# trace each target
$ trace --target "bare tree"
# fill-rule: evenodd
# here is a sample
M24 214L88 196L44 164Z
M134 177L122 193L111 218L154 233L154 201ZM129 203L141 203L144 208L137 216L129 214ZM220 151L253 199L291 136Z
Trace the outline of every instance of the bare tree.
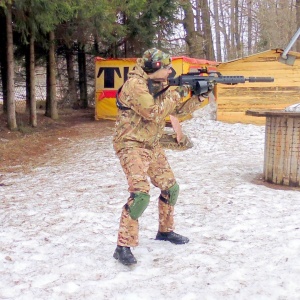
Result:
M215 40L216 50L216 55L217 61L221 61L222 60L221 45L221 31L220 33L221 27L220 29L219 11L218 0L213 0L213 9L215 28L215 36L216 42Z
M239 0L233 0L233 9L232 7L234 14L233 12L234 27L233 25L234 30L233 34L235 42L236 50L236 54L238 57L242 56L241 38L241 33L240 35L241 28L239 25L241 21L242 24L242 14L240 14Z
M70 103L72 103L73 108L78 108L78 100L76 86L75 77L74 64L74 60L73 51L71 48L67 48L65 52L66 58L67 67L68 81L68 91L69 95Z
M77 55L78 59L79 79L80 100L80 101L83 108L87 108L88 104L87 85L87 80L86 61L86 55L85 48L83 44L79 43L78 48L78 53Z
M191 0L181 0L180 3L181 8L184 12L184 18L182 22L184 28L186 33L185 40L188 47L188 55L192 57L199 58L204 56L203 48L203 44L201 36L197 30L195 29L194 20L194 14L192 5L190 1Z
M45 115L53 119L58 119L57 99L56 94L56 70L55 49L55 36L54 31L50 31L49 34L49 46L47 62L47 93L46 110Z
M205 57L210 60L215 60L215 56L214 49L212 34L210 18L210 12L207 0L198 0L198 7L201 9L202 15L203 34Z
M3 112L7 113L7 51L6 47L0 47L0 63L1 81L2 85L3 105ZM6 28L6 15L4 9L5 8L0 7L0 28ZM5 30L0 30L0 44L3 45L7 45L7 31Z
M252 54L252 35L253 25L252 20L253 22L252 11L252 0L248 0L247 3L247 30L248 28L247 35L247 48L248 55Z
M259 25L259 35L255 45L257 50L267 49L274 48L283 48L287 45L291 38L297 30L296 25L296 11L293 4L294 0L279 0L275 1L271 0L258 1L256 14L257 16L257 21Z
M232 13L229 9L231 8L230 3L223 3L225 2L219 0L219 9L220 13L219 17L220 23L220 27L219 27L222 33L223 41L223 52L224 60L226 60L230 59L234 57L233 50L232 51L233 46L231 34L232 30L232 24L229 20L229 15L230 17Z
M13 40L12 17L12 6L9 1L7 4L6 19L7 41L7 108L8 126L10 130L17 130L16 115L15 104L15 100L14 77L14 63Z
M300 28L300 0L296 0L296 20L297 28ZM296 51L300 52L300 40L298 37L296 44Z
M35 41L33 33L31 30L31 34L29 38L29 49L30 67L29 67L30 85L30 125L34 127L38 126L37 125L37 112L36 107L35 86Z
M284 48L298 28L300 27L300 0L210 0L211 14L211 18L215 27L214 42L216 46L217 58L221 56L226 60L233 59L254 53L274 48ZM221 44L220 48L221 54L218 51L218 44ZM296 15L298 8L298 17Z

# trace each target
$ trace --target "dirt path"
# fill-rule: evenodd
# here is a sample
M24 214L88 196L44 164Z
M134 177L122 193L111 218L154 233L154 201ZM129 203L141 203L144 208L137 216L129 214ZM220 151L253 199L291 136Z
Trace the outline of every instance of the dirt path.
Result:
M56 155L63 152L59 150L66 148L70 141L79 140L87 138L102 137L111 135L114 127L114 122L105 120L99 121L94 121L94 108L84 110L71 110L61 112L59 121L54 121L46 117L40 112L38 116L38 128L34 129L27 126L21 126L28 123L26 117L18 115L17 118L21 132L11 132L7 129L5 116L0 114L0 171L16 171L21 170L26 171L31 167L49 160L50 150L56 149ZM246 109L282 109L287 106L293 104L298 99L280 99L276 98L268 99L262 103L257 103L248 96L244 96L238 99L232 99L224 94L219 96L218 103L218 120L223 122L234 123L249 123L259 125L265 125L265 117L254 117L245 115Z
M10 132L5 126L4 120L0 119L0 172L9 172L22 170L25 172L33 166L38 165L49 158L50 149L56 148L56 153L64 152L62 150L66 147L70 141L74 141L86 138L93 138L97 137L101 138L112 134L114 122L110 121L94 121L94 109L79 111L67 111L60 115L59 121L54 121L49 118L43 116L43 114L39 114L38 119L38 129L27 128L23 128L23 133L19 132Z

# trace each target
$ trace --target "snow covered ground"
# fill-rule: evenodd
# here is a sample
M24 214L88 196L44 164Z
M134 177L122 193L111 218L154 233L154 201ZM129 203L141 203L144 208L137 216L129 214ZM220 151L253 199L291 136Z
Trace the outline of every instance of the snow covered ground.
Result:
M199 115L183 124L184 130L193 141L195 147L183 152L167 150L168 157L178 180L181 190L176 210L176 232L189 236L190 244L178 246L154 240L157 229L157 198L159 191L153 187L151 191L152 201L140 220L140 245L132 250L139 263L132 267L124 267L112 257L116 244L118 226L121 209L128 196L125 178L112 148L111 137L104 139L95 138L79 142L70 140L70 147L66 150L64 162L52 160L28 173L0 173L0 299L32 300L133 299L185 299L256 299L300 299L300 191L277 189L258 184L256 178L260 178L263 170L264 126L222 123L206 120Z

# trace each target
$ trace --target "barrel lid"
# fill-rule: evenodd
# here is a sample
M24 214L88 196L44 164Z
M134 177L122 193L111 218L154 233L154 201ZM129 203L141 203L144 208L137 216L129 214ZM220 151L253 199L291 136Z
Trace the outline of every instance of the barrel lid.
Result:
M300 117L300 112L294 112L282 110L275 109L273 110L248 110L246 111L246 115L254 116L259 117L277 116L288 117Z

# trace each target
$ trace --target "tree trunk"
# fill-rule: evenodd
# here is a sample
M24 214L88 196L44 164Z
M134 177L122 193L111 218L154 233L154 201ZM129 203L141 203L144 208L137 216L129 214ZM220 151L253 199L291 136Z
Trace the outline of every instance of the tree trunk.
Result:
M47 54L46 61L46 101L45 112L45 116L50 117L51 117L51 106L50 89L50 67L49 58L49 54Z
M221 5L221 1L219 1L220 7L219 5L220 11L219 9L220 15L219 14L221 26L222 31L224 40L223 54L224 52L224 59L225 61L231 59L232 45L230 38L230 34L231 32L229 27L226 22L226 18L224 15L223 8ZM227 31L228 29L228 33Z
M297 31L300 27L300 0L296 0L296 17ZM298 37L296 44L296 51L299 52L300 52L300 40Z
M206 55L206 59L211 60L215 60L215 55L214 51L212 33L211 28L210 17L210 13L209 9L208 2L207 0L199 0L199 4L201 8L202 14L202 18L204 37L204 50Z
M27 114L30 110L30 45L28 44L29 45L25 45L25 65L26 83L26 112Z
M3 102L3 112L7 113L7 68L8 70L7 61L7 54L6 47L0 47L0 56L1 76L2 82ZM6 16L3 9L0 6L0 28L6 28ZM0 30L0 45L7 45L7 31L5 30Z
M37 125L37 115L36 106L35 87L35 43L33 34L30 35L29 45L30 51L29 50L30 56L30 65L29 69L30 85L29 92L30 90L30 125L34 127L38 126Z
M78 45L78 59L79 79L80 99L83 108L87 108L88 107L87 90L87 84L86 65L86 56L84 48L84 45Z
M214 0L213 3L214 16L215 26L216 45L217 62L218 61L222 61L221 44L220 26L219 14L218 1L216 0Z
M15 101L14 76L14 63L13 40L12 17L12 6L8 2L7 7L6 27L7 31L7 64L8 62L7 71L7 108L8 128L11 130L17 130L16 116Z
M238 57L242 57L242 53L241 40L240 34L239 17L239 2L240 1L236 0L234 2L234 33L236 48L236 52Z
M55 50L55 36L53 31L52 31L50 32L49 33L49 40L48 67L49 68L47 73L48 77L49 75L47 88L49 89L49 97L48 108L48 112L46 112L46 115L55 120L58 119L57 99L56 94L56 71Z
M74 109L78 108L78 102L76 86L75 79L74 65L73 58L73 54L71 49L67 48L66 51L66 62L67 66L68 82L68 97L70 98L70 102L72 106Z
M7 88L8 84L7 71L8 67L7 62L7 52L5 51L1 51L1 56L0 60L1 70L2 88L3 96L3 112L7 113ZM4 50L6 50L6 46L5 48L0 47Z
M194 18L193 9L190 1L188 0L181 0L180 4L184 12L183 26L186 32L186 35L185 40L188 47L188 56L190 56L196 58L203 58L204 55L202 39L200 42L200 37L196 30L195 31L194 22Z
M248 32L247 42L248 50L248 55L252 54L252 29L253 25L252 20L252 0L248 0L247 3L247 8Z

